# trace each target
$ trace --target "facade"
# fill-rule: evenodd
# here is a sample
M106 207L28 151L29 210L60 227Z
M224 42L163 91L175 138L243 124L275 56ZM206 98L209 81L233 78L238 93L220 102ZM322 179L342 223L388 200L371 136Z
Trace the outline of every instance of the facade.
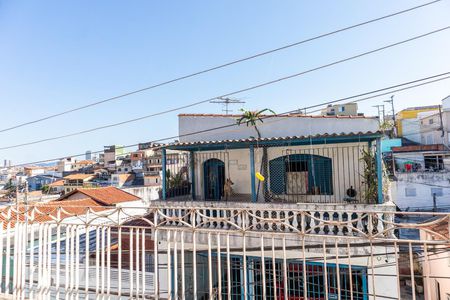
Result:
M161 177L158 173L158 175L145 175L144 178L144 186L161 186Z
M111 170L115 170L118 158L124 154L124 150L123 146L117 145L112 145L110 146L105 146L104 149L104 153L103 157L104 167Z
M75 173L64 177L64 192L67 193L71 192L79 188L87 187L91 187L95 186L94 184L90 182L90 181L95 178L93 174L89 174Z
M61 173L67 172L71 172L72 171L72 167L73 161L72 163L72 158L69 157L67 158L62 159L57 162L57 171Z
M124 187L128 187L132 185L135 178L135 175L130 173L131 174L111 174L111 185L119 188Z
M439 105L433 105L429 106L411 107L401 111L396 114L396 119L397 133L399 137L404 137L408 138L408 136L415 135L420 131L418 130L420 126L420 121L418 117L420 113L435 113L439 111ZM414 138L411 139L414 140Z
M348 103L344 104L329 105L324 109L321 112L322 115L327 116L356 116L360 115L358 112L358 107L357 103Z
M429 283L425 285L424 298L426 300L445 300L450 298L450 254L448 250L448 246L434 246L427 251L430 251L430 259L425 260L421 263L423 271L423 275L425 278L429 278ZM431 231L421 230L420 234L422 240L427 240L436 238L430 232L437 232L442 235L443 238L450 240L449 230L448 232L449 222L447 219L445 222L435 225L430 225L427 229Z
M87 168L96 164L96 162L92 160L84 160L76 161L76 160L72 163L71 168L72 171L78 171Z
M24 172L26 176L34 176L38 175L46 173L45 172L45 168L43 167L31 166L27 166L25 167L24 168Z
M184 137L179 142L162 146L162 185L161 200L154 203L164 208L168 217L177 217L192 225L211 227L201 218L183 217L184 209L196 202L201 216L217 216L229 220L215 224L214 229L228 228L235 220L238 227L252 224L256 218L283 218L296 209L309 212L316 217L337 220L349 218L340 213L368 209L394 211L395 207L385 202L388 194L383 186L381 162L381 134L377 132L378 120L374 118L354 117L315 117L294 115L286 118L281 127L277 117L265 121L259 128L260 138L255 138L255 128L240 127L243 130L213 132L215 139L210 139L212 133ZM232 292L238 295L251 294L256 299L267 299L268 295L282 299L301 299L305 292L300 274L307 274L311 299L334 299L342 285L334 284L327 290L323 275L325 264L318 249L309 250L310 259L305 264L294 250L284 250L289 262L283 261L281 253L262 255L255 240L249 239L247 247L258 250L244 252L231 241L231 259L238 269L248 269L247 280L240 276L233 276L231 285L237 288ZM180 137L185 132L192 132L199 128L213 128L236 122L234 116L194 115L180 115ZM367 254L350 261L350 268L355 271L354 280L359 282L352 293L364 295L361 299L366 299L370 286L367 281L369 258ZM212 250L213 254L200 253L195 259L202 267L197 274L208 273L208 257L214 257L210 264L225 266L227 258ZM375 281L385 287L378 298L398 293L395 283L378 276ZM349 267L328 261L329 280L336 283L338 274L344 274ZM260 281L263 272L285 279L268 286ZM249 220L231 217L238 207L248 209L252 216ZM197 289L207 292L212 280L199 276ZM222 291L227 286L217 277L212 277L213 289L223 284ZM388 267L382 271L395 277L395 268ZM303 223L302 228L313 228L314 221L308 218L307 225ZM263 232L271 229L270 225L255 225ZM333 230L324 228L316 230L334 236ZM380 253L387 250L383 247L375 247L371 253ZM366 132L351 132L355 128L364 128ZM309 245L316 243L311 239L304 242ZM287 273L277 273L283 268L287 268ZM273 234L275 239L282 239L281 235ZM200 239L207 244L209 238L204 237ZM169 150L179 152L176 154L168 154ZM194 271L188 269L187 275ZM206 244L199 243L198 248Z
M45 186L46 186L60 179L59 177L54 177L56 176L41 174L43 175L39 175L28 177L27 179L28 187L29 191L33 191L40 190Z
M59 179L55 181L49 184L48 183L49 190L49 194L62 194L60 193L64 192L64 179Z

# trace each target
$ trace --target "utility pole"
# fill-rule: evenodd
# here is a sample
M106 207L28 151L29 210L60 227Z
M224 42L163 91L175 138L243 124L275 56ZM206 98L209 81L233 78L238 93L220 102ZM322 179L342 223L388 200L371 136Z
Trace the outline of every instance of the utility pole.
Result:
M381 111L383 116L383 120L384 122L385 112L384 105L375 105L372 107L376 107L378 112L379 123L381 126L381 113L380 115ZM383 109L381 110L380 108L382 107Z
M436 193L433 193L433 212L436 212L437 210L436 195Z
M446 144L444 142L444 137L445 135L443 123L442 111L442 107L443 106L439 105L439 110L440 124L440 128L439 128L441 131L442 144Z
M394 102L394 95L392 95L390 99L391 100L386 100L383 102L389 103L391 104L392 114L393 125L393 129L394 137L398 136L396 134L396 121L395 117Z

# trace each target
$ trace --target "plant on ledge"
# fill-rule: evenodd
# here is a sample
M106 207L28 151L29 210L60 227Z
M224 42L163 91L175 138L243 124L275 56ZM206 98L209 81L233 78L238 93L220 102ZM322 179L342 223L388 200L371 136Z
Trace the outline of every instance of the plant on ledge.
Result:
M378 195L377 173L375 156L370 149L362 149L362 156L361 160L363 161L365 165L363 175L363 181L366 185L366 190L364 194L364 198L367 203L375 203Z

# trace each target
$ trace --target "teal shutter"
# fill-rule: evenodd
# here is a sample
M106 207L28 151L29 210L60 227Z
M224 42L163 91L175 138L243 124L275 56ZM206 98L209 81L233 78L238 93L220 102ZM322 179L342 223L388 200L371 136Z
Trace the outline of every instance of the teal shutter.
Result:
M269 171L270 191L275 194L281 194L285 193L285 187L286 185L285 180L286 174L285 165L285 161L284 157L280 157L275 159L274 159L269 162Z
M332 175L332 166L331 159L326 157L317 156L313 156L313 160L309 159L309 169L311 170L309 173L309 187L311 191L313 186L318 186L320 190L320 194L325 195L329 195L333 194Z

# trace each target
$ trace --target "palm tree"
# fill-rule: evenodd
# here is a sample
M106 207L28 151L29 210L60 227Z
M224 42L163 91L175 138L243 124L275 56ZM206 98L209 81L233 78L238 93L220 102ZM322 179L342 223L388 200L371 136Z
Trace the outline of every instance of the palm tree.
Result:
M240 125L244 123L248 126L254 126L255 130L257 134L258 138L261 138L261 134L257 126L257 122L261 122L262 123L264 122L262 117L265 112L269 112L273 114L276 114L273 110L267 108L257 111L253 111L241 109L242 115L237 121L238 125Z
M276 114L273 110L267 108L257 111L253 111L241 109L242 114L240 118L237 120L237 124L240 125L244 123L248 126L253 126L257 134L258 139L261 139L261 134L257 126L258 122L264 123L263 118L264 113L269 112L272 114ZM263 152L260 169L260 173L266 178L268 177L268 165L267 158L268 156L266 147L263 147ZM268 196L267 181L264 181L263 186L264 196L266 201L269 201ZM257 195L256 200L258 198L260 182L259 180L258 185Z

